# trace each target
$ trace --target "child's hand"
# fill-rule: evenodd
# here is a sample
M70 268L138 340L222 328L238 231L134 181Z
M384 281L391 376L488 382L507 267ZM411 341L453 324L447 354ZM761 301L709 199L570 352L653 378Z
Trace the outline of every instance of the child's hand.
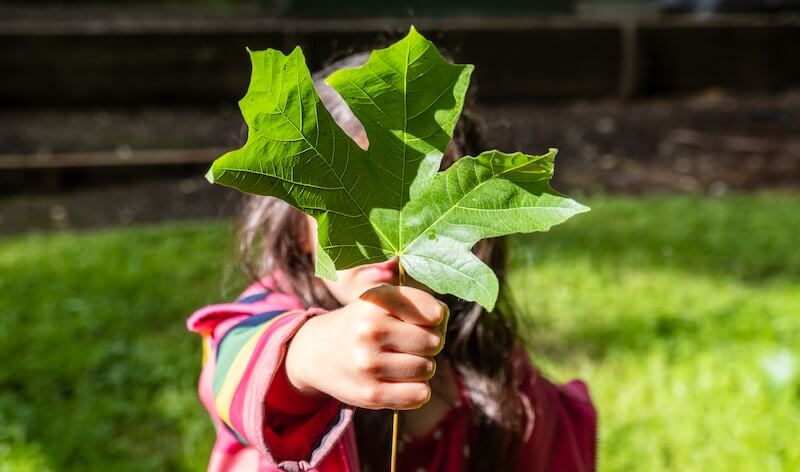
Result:
M300 391L312 394L322 392L353 406L372 409L415 409L426 403L430 397L430 388L427 382L435 372L434 356L443 348L443 329L448 312L447 306L426 292L414 288L382 285L367 291L357 300L335 311L309 319L296 334L289 346L286 361L286 371L290 382Z

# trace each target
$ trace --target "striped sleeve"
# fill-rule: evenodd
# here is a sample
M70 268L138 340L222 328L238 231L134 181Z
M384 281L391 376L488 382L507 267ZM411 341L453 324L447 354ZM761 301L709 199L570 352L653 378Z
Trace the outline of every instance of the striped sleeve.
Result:
M283 470L309 470L317 467L334 446L346 429L352 417L352 408L328 396L309 397L297 392L289 383L285 372L284 361L288 343L307 318L323 312L319 310L272 310L258 311L254 309L252 314L234 318L224 329L208 330L204 336L204 370L209 370L206 406L225 428L243 444L255 448L272 463Z

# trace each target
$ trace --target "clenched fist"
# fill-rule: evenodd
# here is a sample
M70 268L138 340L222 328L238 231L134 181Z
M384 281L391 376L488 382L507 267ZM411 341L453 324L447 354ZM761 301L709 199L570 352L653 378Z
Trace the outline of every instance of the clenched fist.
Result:
M300 329L290 343L286 359L286 370L290 383L301 392L312 394L320 392L332 396L349 405L372 409L416 409L430 400L430 388L427 382L435 373L434 356L440 352L444 343L443 333L448 313L447 306L426 292L414 288L382 285L366 291L355 301L335 311L309 319Z

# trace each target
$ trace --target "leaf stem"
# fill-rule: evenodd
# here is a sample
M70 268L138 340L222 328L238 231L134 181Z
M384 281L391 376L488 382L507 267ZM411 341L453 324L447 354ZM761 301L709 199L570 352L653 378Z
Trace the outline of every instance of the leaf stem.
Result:
M398 281L400 286L406 285L405 284L405 271L402 265L403 264L398 263L399 275Z
M390 468L391 472L396 472L397 443L399 412L398 410L394 410L393 413L392 438L391 453L391 466Z
M398 409L393 411L392 430L391 459L391 464L390 468L391 472L396 472L397 446L398 441L397 439L398 433L399 413ZM398 282L400 286L405 285L405 271L402 264L398 263Z

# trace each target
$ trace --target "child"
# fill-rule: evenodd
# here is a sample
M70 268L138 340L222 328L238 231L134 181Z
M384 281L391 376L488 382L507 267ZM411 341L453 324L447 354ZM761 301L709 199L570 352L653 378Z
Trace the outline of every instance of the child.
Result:
M240 230L240 247L244 263L255 283L234 303L211 305L194 313L188 321L189 329L203 336L204 357L199 393L217 428L217 439L209 464L209 471L317 470L323 471L388 470L390 461L391 409L401 409L398 471L461 471L588 471L596 469L596 415L584 383L577 380L560 387L549 382L532 366L519 343L505 286L505 246L503 238L480 241L473 250L494 269L502 286L496 309L489 313L477 304L431 293L409 280L409 286L399 287L397 259L339 271L337 282L314 278L315 221L275 198L252 196L247 201ZM341 98L321 80L336 68L361 66L368 56L356 55L335 64L315 77L321 99L341 128L365 149L368 145L364 130ZM443 161L444 169L462 154L476 155L482 150L475 121L466 109Z

